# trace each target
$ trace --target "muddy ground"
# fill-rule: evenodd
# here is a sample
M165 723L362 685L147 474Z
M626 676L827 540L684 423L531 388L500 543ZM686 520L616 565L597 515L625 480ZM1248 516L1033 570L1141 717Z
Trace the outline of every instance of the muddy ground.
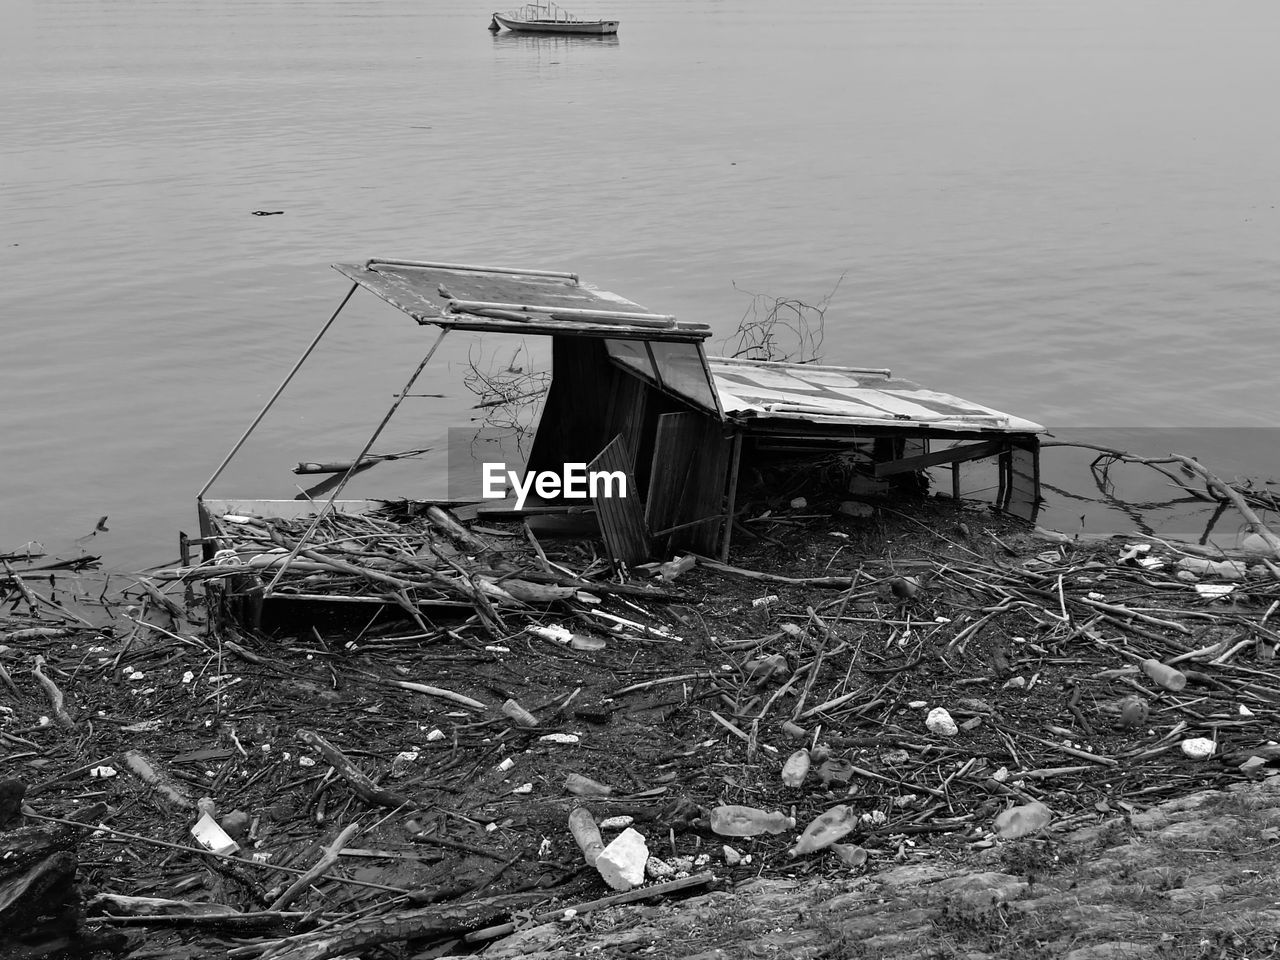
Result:
M1230 574L1196 572L1195 548L1121 538L1080 543L1044 534L975 505L934 497L854 500L797 488L750 504L727 568L705 562L671 580L632 576L647 593L615 594L597 543L544 540L549 567L600 582L548 603L498 604L496 624L464 610L418 623L387 613L335 622L292 615L268 630L214 629L200 582L154 578L150 587L13 561L0 616L0 661L13 685L0 684L0 777L25 787L20 830L71 818L94 803L93 832L71 829L77 860L69 911L26 911L8 933L13 956L433 957L480 952L552 912L612 895L567 829L570 810L584 805L599 819L628 816L649 847L653 881L686 880L676 899L772 880L819 885L923 860L940 863L1003 848L994 820L1004 810L1039 800L1053 812L1052 835L1139 813L1171 798L1264 777L1272 761L1280 685L1273 672L1280 579L1269 565L1245 558ZM502 576L540 567L521 527L486 523L471 528L488 546L482 559L460 544L457 557ZM716 836L707 811L734 803L795 816L797 829L748 839ZM857 822L839 849L788 857L799 829L837 804L848 804ZM231 857L203 852L190 833L204 797L240 844ZM797 788L781 783L782 764L801 747L810 750L811 771ZM1186 686L1168 689L1143 670L1146 659L1173 664ZM341 836L341 851L319 879L289 891ZM607 796L576 793L575 774L607 787ZM561 626L577 640L559 643L529 628ZM36 661L66 702L61 719ZM532 714L533 726L502 709L512 699ZM926 721L941 706L957 729ZM639 624L615 629L597 610ZM1207 759L1183 743L1209 741ZM179 901L168 906L112 897Z

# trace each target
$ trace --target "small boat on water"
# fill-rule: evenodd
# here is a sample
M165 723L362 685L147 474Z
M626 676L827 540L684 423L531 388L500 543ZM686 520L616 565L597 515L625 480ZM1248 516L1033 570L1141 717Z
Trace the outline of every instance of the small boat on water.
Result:
M609 35L617 33L619 25L618 20L587 20L581 19L560 8L549 0L527 4L516 10L505 13L493 13L490 30L496 32L501 28L519 32L589 35Z

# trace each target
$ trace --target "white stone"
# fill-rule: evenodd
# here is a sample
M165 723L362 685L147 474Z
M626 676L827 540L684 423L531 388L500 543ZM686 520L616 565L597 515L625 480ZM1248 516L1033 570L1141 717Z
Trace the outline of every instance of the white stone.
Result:
M1200 760L1207 759L1213 755L1216 749L1216 745L1213 740L1206 738L1192 738L1183 741L1181 747L1184 754L1190 758Z
M723 845L722 850L725 863L730 866L736 866L741 862L742 856L737 850L732 847L727 845Z
M958 734L958 727L947 710L941 707L936 707L929 712L925 722L928 729L936 735L949 737Z
M645 875L645 868L649 855L644 837L632 828L627 828L602 851L595 865L605 882L614 890L624 892L642 883Z

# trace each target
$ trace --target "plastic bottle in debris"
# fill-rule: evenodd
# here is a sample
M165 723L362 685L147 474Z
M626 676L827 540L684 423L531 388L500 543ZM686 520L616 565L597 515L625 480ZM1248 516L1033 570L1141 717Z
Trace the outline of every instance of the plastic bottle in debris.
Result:
M1038 833L1047 827L1052 819L1052 813L1046 805L1035 800L1027 804L1013 807L996 816L994 824L997 835L1002 839L1015 839Z
M799 856L823 849L840 840L855 828L858 821L857 815L848 804L840 804L821 814L808 824L795 845L787 854L792 857Z
M793 753L787 760L782 769L781 778L784 785L792 788L799 787L803 782L809 771L811 763L811 757L808 749L802 748Z
M1141 669L1153 682L1165 689L1174 692L1180 691L1186 686L1187 678L1183 673L1155 659L1146 659L1141 664Z
M777 834L794 828L796 820L780 812L768 812L752 807L737 805L722 805L711 809L709 816L709 824L712 831L721 836L740 837L756 836L764 833Z
M514 699L508 699L502 706L502 712L521 726L530 727L536 727L539 722L537 718Z
M569 793L580 796L608 796L612 794L612 787L598 782L577 773L569 773L566 778L564 786Z
M579 807L570 812L569 821L570 830L583 854L586 863L590 866L594 866L604 848L601 835L595 820L589 810Z

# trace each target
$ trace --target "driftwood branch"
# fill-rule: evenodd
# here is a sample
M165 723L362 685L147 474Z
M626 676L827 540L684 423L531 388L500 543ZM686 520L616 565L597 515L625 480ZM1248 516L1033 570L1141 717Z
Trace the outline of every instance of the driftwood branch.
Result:
M74 731L78 728L65 706L65 696L57 685L42 670L46 663L43 656L37 654L32 670L33 674L46 692L50 700L52 711L59 725L69 731Z
M279 911L284 909L306 891L308 887L327 872L337 860L342 850L350 839L358 832L359 824L349 824L326 849L319 861L285 890L268 908L272 911Z
M316 732L301 728L297 735L300 740L317 750L339 775L349 782L358 795L367 802L392 809L412 806L412 801L400 794L377 786L369 777L360 770L336 747Z

